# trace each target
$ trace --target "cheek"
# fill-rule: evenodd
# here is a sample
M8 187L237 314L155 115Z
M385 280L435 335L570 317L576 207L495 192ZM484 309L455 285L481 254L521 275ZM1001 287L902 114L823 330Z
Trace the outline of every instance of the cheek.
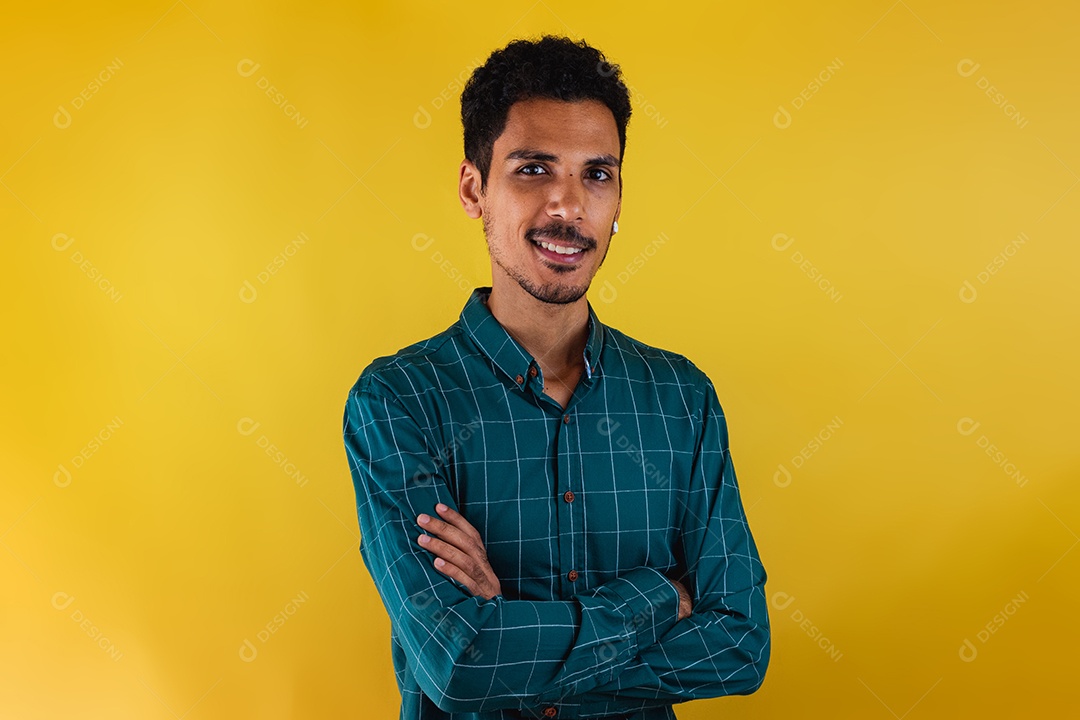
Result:
M534 225L541 224L536 221L537 213L531 210L528 206L515 202L508 198L504 198L500 203L489 207L489 212L499 236L510 240L523 238L526 231Z

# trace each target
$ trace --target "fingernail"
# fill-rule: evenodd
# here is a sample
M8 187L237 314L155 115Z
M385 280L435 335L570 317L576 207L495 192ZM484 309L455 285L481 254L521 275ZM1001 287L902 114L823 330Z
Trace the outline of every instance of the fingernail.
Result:
M430 540L430 536L425 535L421 535L418 540L419 544L426 545Z
M440 512L444 512L448 510L450 508L444 504L440 503L436 505L436 509Z
M430 519L429 515L424 514L420 514L417 519L420 524L427 524Z
M434 562L434 566L442 568L445 564L445 561L441 558L437 558Z

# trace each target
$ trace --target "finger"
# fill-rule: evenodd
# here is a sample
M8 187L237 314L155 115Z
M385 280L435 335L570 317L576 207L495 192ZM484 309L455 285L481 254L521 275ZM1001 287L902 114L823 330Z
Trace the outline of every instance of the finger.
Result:
M440 562L453 566L462 573L462 577L468 578L471 594L489 599L501 593L501 585L482 550L466 552L434 536L421 535L416 538L418 544L436 555L435 567L441 567ZM465 580L458 578L462 584L466 584Z
M436 535L466 552L478 552L482 555L484 554L483 547L481 543L461 529L439 518L430 516L426 514L417 515L417 521L423 531Z
M443 519L464 532L472 538L477 543L482 544L482 539L479 533L473 525L461 514L443 503L436 504L436 511Z
M483 581L485 574L477 557L461 550L453 545L433 536L422 535L417 538L418 544L430 551L438 557L464 570L478 582Z
M455 580L464 586L474 596L481 595L479 585L468 576L462 569L451 563L446 562L440 558L436 558L434 564L437 571Z
M461 568L436 558L435 565L438 571L464 585L470 594L489 600L496 596L501 594L501 588L497 580L493 582L477 582L471 578L467 572Z

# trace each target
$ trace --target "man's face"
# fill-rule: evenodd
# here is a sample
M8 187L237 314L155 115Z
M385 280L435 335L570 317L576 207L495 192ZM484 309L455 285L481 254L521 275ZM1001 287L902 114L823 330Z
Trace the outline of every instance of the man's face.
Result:
M612 224L620 211L619 137L613 114L602 102L591 100L572 102L535 98L515 103L510 107L504 132L495 141L485 194L473 196L472 207L467 200L466 177L471 171L478 190L479 174L468 160L462 166L462 201L471 217L482 217L495 275L501 272L535 298L546 303L570 303L582 298L607 254L612 234Z

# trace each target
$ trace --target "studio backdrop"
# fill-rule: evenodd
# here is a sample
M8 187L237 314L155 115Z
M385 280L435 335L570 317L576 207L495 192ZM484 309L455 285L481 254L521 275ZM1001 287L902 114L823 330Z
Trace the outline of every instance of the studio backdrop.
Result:
M461 88L473 69L511 39L554 32L590 42L621 66L632 99L619 233L587 296L602 320L636 338L688 356L713 379L728 421L732 459L768 579L773 655L764 684L755 695L695 701L676 708L680 718L844 718L1063 717L1074 711L1080 565L1078 394L1080 176L1078 10L1071 5L925 2L598 4L566 2L226 4L167 0L157 3L20 3L4 7L0 214L4 256L0 444L0 716L15 718L396 718L399 700L391 664L389 619L361 558L353 487L341 435L346 392L368 362L450 326L473 288L491 284L482 226L464 215L457 197Z

